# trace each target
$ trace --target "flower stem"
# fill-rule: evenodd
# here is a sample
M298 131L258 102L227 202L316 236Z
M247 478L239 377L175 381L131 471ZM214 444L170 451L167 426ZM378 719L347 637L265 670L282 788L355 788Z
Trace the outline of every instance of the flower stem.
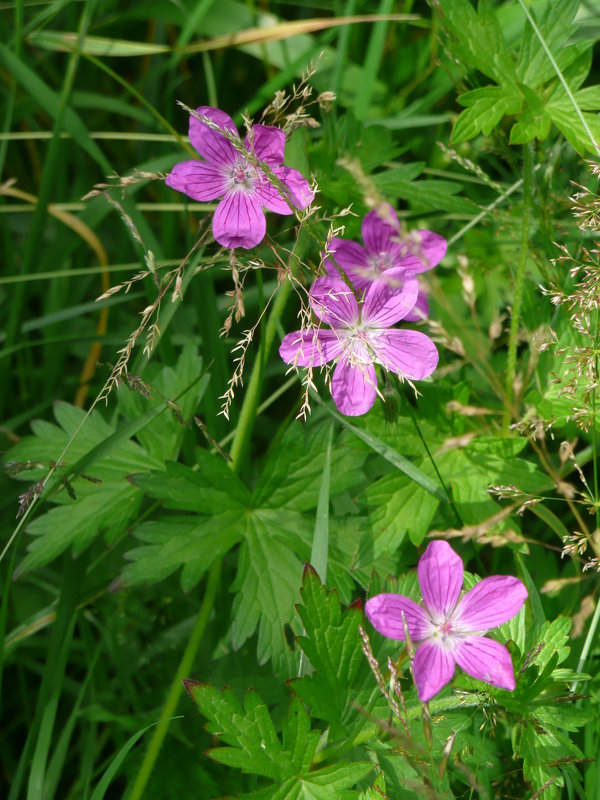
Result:
M509 430L513 414L513 408L514 386L519 328L525 271L529 241L530 222L532 203L533 161L532 148L530 144L525 144L523 150L523 202L521 235L519 259L515 281L509 337L503 421L505 431Z

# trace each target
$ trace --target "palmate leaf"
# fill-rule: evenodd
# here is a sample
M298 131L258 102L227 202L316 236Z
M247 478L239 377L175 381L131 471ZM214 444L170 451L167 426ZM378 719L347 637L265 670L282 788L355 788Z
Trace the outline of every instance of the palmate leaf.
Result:
M373 769L369 762L341 762L311 770L321 731L311 729L310 718L302 703L296 698L292 700L289 712L283 723L282 738L278 735L268 709L256 692L250 690L245 696L243 706L230 689L220 691L214 687L188 681L185 686L202 714L208 719L207 730L219 738L225 745L209 750L208 755L214 760L247 773L262 776L270 780L272 785L244 796L256 800L336 800L340 798L356 798L358 793L350 790Z

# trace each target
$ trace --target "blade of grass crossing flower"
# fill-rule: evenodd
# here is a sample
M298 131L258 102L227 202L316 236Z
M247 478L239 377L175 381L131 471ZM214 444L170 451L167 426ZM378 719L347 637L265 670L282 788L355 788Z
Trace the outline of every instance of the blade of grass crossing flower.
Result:
M372 450L380 455L428 492L447 504L448 498L442 488L411 462L381 440L366 431L356 427L322 401L315 393L311 393L311 397L321 404L325 410L345 427L369 446Z
M371 34L364 67L362 80L358 88L355 106L355 114L358 119L366 118L373 93L382 58L389 21L389 15L395 4L395 0L381 0L378 12L378 21L374 24Z

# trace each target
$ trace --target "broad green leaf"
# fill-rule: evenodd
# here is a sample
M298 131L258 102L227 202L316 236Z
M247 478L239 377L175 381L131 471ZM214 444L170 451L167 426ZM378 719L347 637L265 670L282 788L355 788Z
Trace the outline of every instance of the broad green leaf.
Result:
M450 35L450 43L453 50L465 64L477 69L500 84L514 82L516 76L513 58L504 38L501 26L491 5L487 0L480 0L477 12L468 0L439 0L439 7L442 13L442 25Z
M240 550L237 573L232 589L236 593L232 613L232 639L234 648L239 648L258 629L257 658L261 665L271 658L277 673L289 678L295 673L297 666L297 657L290 649L285 636L285 626L290 624L294 617L294 605L298 600L303 566L287 543L278 538L281 515L280 511L255 510L247 512L245 536Z
M170 462L165 465L165 470L138 474L130 476L131 481L155 499L162 501L164 507L182 511L192 511L208 515L235 507L242 509L248 504L250 495L246 488L228 466L224 459L203 449L199 449L196 454L198 469L193 469L182 464Z
M459 115L452 132L452 142L456 144L470 140L480 133L487 137L505 115L515 115L520 113L523 103L522 94L512 85L506 86L495 86L472 90L459 96L458 102L468 109Z
M430 524L440 502L438 498L413 483L403 475L392 474L370 484L366 491L375 540L375 554L392 553L398 548L407 534L415 546L421 544L429 530Z
M575 28L573 21L579 7L579 0L555 0L547 4L545 10L540 19L536 22L538 29L548 48L555 57L563 57L570 48L564 46L571 36ZM518 80L533 89L549 80L554 78L556 74L539 38L530 24L526 22L521 44L521 48L516 70ZM559 65L563 68L568 64Z
M240 539L243 533L243 521L238 510L225 509L209 517L181 515L164 517L142 523L133 530L133 535L146 544L129 551L124 556L132 562L124 567L115 585L120 587L142 584L156 584L178 569L182 567L181 584L183 591L188 592L197 584L206 571L215 560L224 556Z

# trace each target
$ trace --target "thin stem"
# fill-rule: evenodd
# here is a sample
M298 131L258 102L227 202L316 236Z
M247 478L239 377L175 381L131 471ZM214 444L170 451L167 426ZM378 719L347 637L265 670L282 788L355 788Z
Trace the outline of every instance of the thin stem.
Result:
M533 156L531 145L525 144L523 150L523 204L520 251L515 282L509 338L507 368L505 386L505 396L503 422L504 429L508 430L512 420L515 373L521 307L524 284L525 267L527 259L532 201Z

